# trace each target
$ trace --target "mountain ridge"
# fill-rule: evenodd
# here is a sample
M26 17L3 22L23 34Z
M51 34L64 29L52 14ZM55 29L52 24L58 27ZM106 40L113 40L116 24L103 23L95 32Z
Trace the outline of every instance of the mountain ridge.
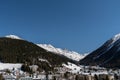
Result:
M39 70L47 70L45 71L54 70L52 69L56 66L61 66L63 63L66 64L69 62L76 64L77 64L79 63L62 55L58 55L51 52L49 52L33 43L22 39L17 39L6 37L0 37L0 62L5 63L18 63L27 64L28 66L33 65L37 65L39 66Z
M78 61L86 56L88 53L83 54L77 53L77 52L64 49L59 48L55 48L53 45L49 44L35 44L38 46L46 50L57 54L60 55L66 56L66 57L76 61ZM4 37L8 38L15 39L21 40L25 40L16 35L11 34Z
M88 53L84 54L81 54L74 51L70 51L65 49L57 48L56 48L50 44L36 44L39 46L43 48L48 51L53 52L57 54L63 55L71 59L78 61L86 56Z
M20 39L23 39L18 36L11 34L9 35L4 36L7 38L16 39L22 40Z
M91 53L81 60L80 59L80 64L89 65L97 65L110 68L116 68L114 67L119 68L120 68L120 63L119 65L120 59L120 34L118 34L116 35L110 39L105 42L104 44L97 49L92 52Z

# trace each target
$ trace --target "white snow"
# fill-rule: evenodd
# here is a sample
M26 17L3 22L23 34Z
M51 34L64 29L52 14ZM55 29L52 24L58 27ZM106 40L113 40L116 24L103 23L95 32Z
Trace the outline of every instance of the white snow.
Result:
M5 37L13 39L21 39L21 38L15 35L9 35L5 36Z
M39 61L46 62L50 65L48 66L52 66L49 62L49 61L45 59L39 58Z
M91 74L93 77L96 73L96 75L104 74L108 74L108 72L107 71L104 71L100 72L96 72L86 73L82 72L81 74L87 75Z
M88 54L80 54L74 51L69 51L65 49L64 50L60 48L56 48L53 46L49 44L36 44L40 47L41 47L46 50L52 52L62 55L63 55L71 59L78 61L81 59L82 59Z
M93 77L96 73L96 75L103 74L108 74L107 70L99 70L102 69L102 67L94 66L90 66L96 68L98 71L89 70L89 65L87 69L87 67L88 66L81 66L83 65L78 66L72 63L68 62L68 66L67 64L63 64L63 66L69 69L70 69L69 72L82 74L87 75L91 74ZM90 72L85 72L88 70ZM85 71L84 69L86 67ZM81 72L81 70L82 70L82 71Z
M48 60L39 58L39 61L45 62L49 63Z
M69 69L71 69L71 71L69 72L75 73L80 72L81 67L69 62L68 61L68 65L64 64L62 65L65 67Z
M112 43L116 42L119 38L120 40L120 33L116 35L112 38L113 42Z
M0 70L10 69L10 70L14 68L18 69L21 68L22 64L18 64L17 62L17 64L7 63L0 63Z

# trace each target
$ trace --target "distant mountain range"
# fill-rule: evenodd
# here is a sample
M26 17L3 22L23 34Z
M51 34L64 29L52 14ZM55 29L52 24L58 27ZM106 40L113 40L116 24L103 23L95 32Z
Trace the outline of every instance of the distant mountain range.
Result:
M65 49L57 48L49 44L35 44L31 42L29 42L19 37L14 35L10 35L2 38L0 38L0 61L3 62L21 63L22 62L30 62L31 65L33 62L43 68L43 66L48 66L46 67L49 68L52 64L52 68L53 67L58 65L59 66L63 64L63 63L67 64L69 62L77 65L79 60L79 64L86 65L92 65L101 66L109 68L120 68L120 34L117 34L112 38L108 40L100 47L92 52L88 54L80 54L74 51L70 51ZM11 57L14 56L14 58ZM42 66L40 66L41 64ZM43 64L45 65L42 65Z
M11 35L4 37L0 37L0 62L5 63L21 63L29 65L27 66L32 65L38 65L40 69L38 70L46 70L48 71L53 69L55 65L56 66L61 66L63 64L67 64L69 62L76 64L78 64L78 62L69 58L67 58L67 57L63 55L59 55L52 52L46 50L40 47L33 43L22 39L17 36L13 35Z
M39 46L43 48L48 51L53 52L57 54L63 55L73 60L78 61L84 58L87 54L88 53L84 54L81 54L74 51L70 51L66 49L56 48L53 46L49 44L36 44Z
M61 55L66 56L66 57L76 61L78 61L84 58L88 53L84 54L81 54L74 51L70 51L66 49L56 48L50 44L38 44L36 45L50 52ZM5 37L13 39L18 39L23 40L23 39L15 35L9 35L5 36Z
M120 34L115 35L113 38L112 38L107 41L100 47L85 57L84 59L80 60L80 64L85 65L97 65L110 68L120 68Z
M80 55L79 53L72 51L65 50L58 48L53 47L52 45L42 44L35 44L31 42L25 40L15 35L8 35L4 37L0 37L0 62L5 63L20 63L30 65L38 65L40 69L38 70L47 70L47 71L51 70L56 66L63 66L61 65L66 64L70 62L70 63L78 65L79 63L77 62L85 56L86 55Z

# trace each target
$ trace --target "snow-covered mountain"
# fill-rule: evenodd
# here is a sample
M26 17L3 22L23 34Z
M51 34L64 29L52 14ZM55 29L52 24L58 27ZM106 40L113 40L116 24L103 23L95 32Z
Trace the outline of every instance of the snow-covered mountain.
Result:
M56 48L53 46L49 44L36 44L39 46L47 50L48 51L53 52L57 54L63 55L71 59L78 61L81 59L82 59L88 54L80 54L74 51L69 51L65 49L57 48Z
M81 59L82 59L88 54L80 54L74 51L71 51L64 49L59 48L55 48L55 47L49 44L37 44L38 46L43 48L48 51L52 52L63 55L71 59L78 61ZM9 35L5 36L5 37L13 39L18 39L23 40L23 39L15 35Z
M15 38L15 40L13 35L11 40L11 36L9 37L0 37L0 62L3 63L20 63L22 64L23 62L30 63L34 63L32 64L37 65L43 70L50 70L53 68L51 67L57 66L61 66L61 65L66 63L69 62L77 65L78 63L78 62L68 58L64 56L59 55L52 52L49 52L33 43L26 40L19 40L19 38ZM10 65L7 67L11 66L12 67L15 65ZM2 65L5 66L7 65ZM1 66L0 68L1 70Z
M82 64L89 65L98 65L106 67L115 67L120 68L120 63L119 65L120 61L120 33L116 35L112 38L107 41L100 47L91 53L79 62Z
M120 40L120 33L116 35L111 39L113 40L112 43L115 43L119 38Z
M5 36L5 37L13 39L21 39L21 38L15 35L9 35Z

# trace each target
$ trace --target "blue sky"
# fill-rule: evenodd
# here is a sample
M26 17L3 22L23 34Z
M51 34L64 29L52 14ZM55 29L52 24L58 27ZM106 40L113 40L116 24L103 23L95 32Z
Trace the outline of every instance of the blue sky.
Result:
M118 0L3 0L1 1L0 2L0 36L4 36L10 34L14 34L19 36L25 39L35 43L42 43L51 44L55 46L56 47L64 48L82 53L90 52L101 46L104 42L115 35L115 34L120 33L120 1Z

